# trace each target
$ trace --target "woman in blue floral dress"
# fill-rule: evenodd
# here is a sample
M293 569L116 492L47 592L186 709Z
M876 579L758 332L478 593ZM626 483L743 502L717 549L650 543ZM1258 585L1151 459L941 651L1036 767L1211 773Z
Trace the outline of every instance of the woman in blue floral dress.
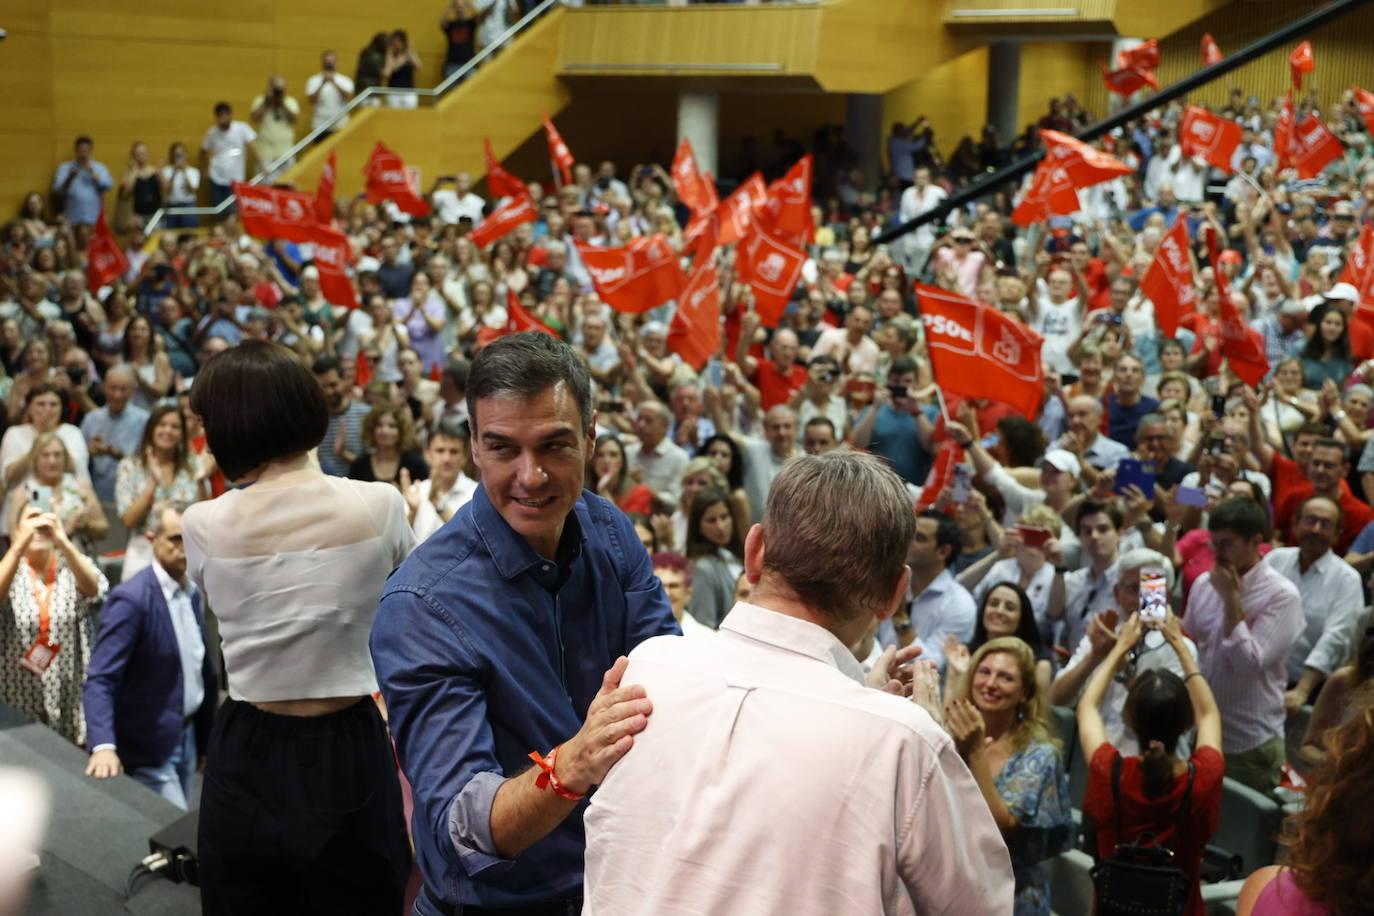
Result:
M945 724L978 784L1008 846L1016 884L1014 916L1047 916L1050 912L1049 881L1039 863L1069 848L1073 826L1066 773L1058 747L1051 737L1045 701L1036 688L1034 653L1025 642L1015 637L1003 637L986 642L973 656L958 688L945 709Z

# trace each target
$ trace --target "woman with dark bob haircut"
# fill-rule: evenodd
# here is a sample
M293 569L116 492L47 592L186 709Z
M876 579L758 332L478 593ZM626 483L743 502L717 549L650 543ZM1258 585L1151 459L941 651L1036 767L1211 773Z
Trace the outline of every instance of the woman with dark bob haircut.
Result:
M378 689L367 643L382 584L413 546L405 502L394 486L325 475L311 453L324 437L329 413L317 378L289 351L275 344L250 339L210 359L196 376L189 406L202 419L210 449L234 487L214 501L195 504L182 517L188 575L205 594L219 618L229 698L218 712L208 751L199 827L199 856L203 914L239 914L263 909L304 913L400 912L411 861L398 781L386 729L371 695Z

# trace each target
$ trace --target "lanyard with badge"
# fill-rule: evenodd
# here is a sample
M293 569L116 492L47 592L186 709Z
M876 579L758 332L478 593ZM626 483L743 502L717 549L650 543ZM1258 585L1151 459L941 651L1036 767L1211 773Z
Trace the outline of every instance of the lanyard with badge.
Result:
M51 605L57 566L57 556L54 551L41 585L37 580L27 562L24 563L29 580L35 605L39 614L39 631L36 640L19 661L19 665L37 676L44 674L60 650L61 646L50 640L51 616Z

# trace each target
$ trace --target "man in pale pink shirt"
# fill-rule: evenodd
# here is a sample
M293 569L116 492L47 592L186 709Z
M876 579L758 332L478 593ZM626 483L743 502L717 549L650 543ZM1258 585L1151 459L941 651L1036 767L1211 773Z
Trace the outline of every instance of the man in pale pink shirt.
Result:
M1288 686L1286 661L1305 625L1300 595L1293 583L1267 563L1260 562L1259 546L1268 538L1267 509L1247 498L1232 498L1224 501L1211 513L1208 525L1217 562L1211 571L1199 577L1190 592L1184 624L1199 646L1200 667L1215 695L1221 713L1226 775L1266 794L1277 786L1285 756L1285 692Z
M583 916L709 914L720 916L944 913L997 916L1012 913L1014 882L1005 842L951 740L924 707L869 685L886 684L898 661L889 649L867 677L850 650L876 620L888 618L907 593L906 547L914 537L914 519L902 480L874 455L836 451L792 459L774 479L763 523L749 530L744 559L751 595L732 609L715 634L695 639L651 639L633 650L623 683L642 684L653 699L653 717L596 791L585 817L587 843Z

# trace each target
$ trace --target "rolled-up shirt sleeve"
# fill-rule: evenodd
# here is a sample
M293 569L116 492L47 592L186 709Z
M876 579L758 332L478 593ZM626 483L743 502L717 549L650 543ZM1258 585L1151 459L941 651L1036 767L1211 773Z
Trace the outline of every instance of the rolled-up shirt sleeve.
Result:
M498 772L476 772L454 798L449 810L448 821L449 838L467 874L474 876L497 870L513 861L497 854L491 834L491 812L496 794L505 779Z

